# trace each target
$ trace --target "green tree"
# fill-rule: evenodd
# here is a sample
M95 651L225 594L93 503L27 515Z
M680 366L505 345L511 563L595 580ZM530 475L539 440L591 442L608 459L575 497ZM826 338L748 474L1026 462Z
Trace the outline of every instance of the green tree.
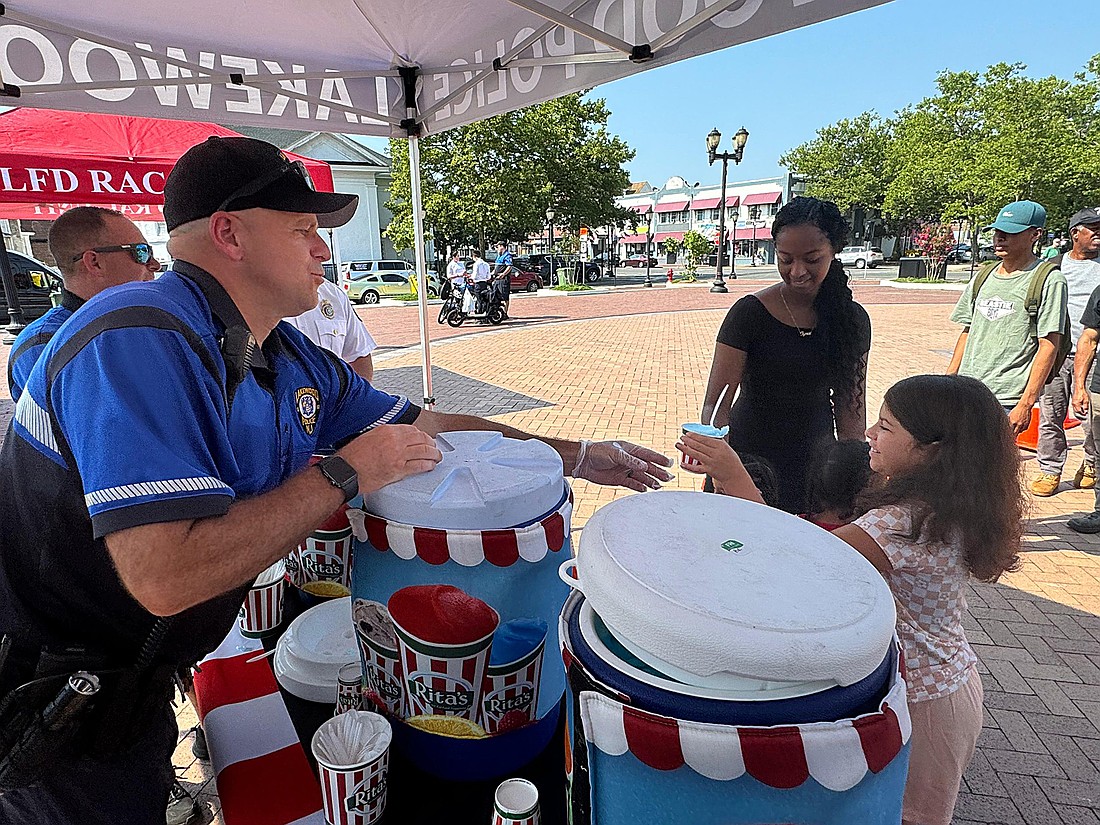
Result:
M881 210L883 217L895 228L914 228L924 223L968 221L975 243L978 228L991 220L1003 204L1021 198L1035 199L1048 209L1050 227L1064 226L1068 216L1085 204L1100 202L1100 103L1100 58L1098 54L1071 80L1054 77L1028 78L1022 64L995 64L983 72L942 72L937 78L935 94L884 119L871 112L820 129L814 139L785 153L782 160L791 170L806 177L808 193L836 201L843 210L856 205Z
M887 150L892 140L893 122L873 112L866 112L852 119L844 119L818 130L815 138L785 153L780 159L781 164L806 179L807 194L835 202L843 212L857 206L881 210L889 180L886 165Z
M691 229L683 235L682 248L686 255L685 279L692 281L696 280L696 273L699 265L711 251L713 244L697 231Z
M633 150L606 129L609 112L603 100L586 100L578 93L421 139L422 197L426 224L434 234L438 249L448 245L473 245L483 249L490 240L521 240L544 229L546 208L553 205L556 225L577 230L583 225L624 224L630 215L614 203L630 181L623 164L633 158ZM385 233L399 250L413 246L413 234L407 141L391 140L393 179L388 207L394 216Z

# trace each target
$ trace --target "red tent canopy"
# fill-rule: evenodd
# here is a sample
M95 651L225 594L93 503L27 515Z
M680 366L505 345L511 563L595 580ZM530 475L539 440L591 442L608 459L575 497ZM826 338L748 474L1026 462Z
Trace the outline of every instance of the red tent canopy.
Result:
M163 183L178 158L189 148L211 136L240 136L235 132L217 124L22 108L0 114L0 218L52 219L77 205L101 205L114 208L138 220L162 220ZM326 163L286 153L290 157L304 162L318 190L333 191L332 172Z

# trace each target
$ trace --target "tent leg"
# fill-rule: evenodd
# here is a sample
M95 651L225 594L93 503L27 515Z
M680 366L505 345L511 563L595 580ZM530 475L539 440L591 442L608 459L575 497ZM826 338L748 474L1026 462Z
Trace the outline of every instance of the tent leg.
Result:
M428 289L420 169L419 137L410 134L408 138L409 148L409 160L417 281L417 291L422 351L423 405L424 409L434 409L435 401L432 392L431 358L430 353L428 301Z
M0 343L11 345L18 334L26 325L8 255L4 235L0 230L0 278L8 309L9 323L4 329L4 333L0 338Z

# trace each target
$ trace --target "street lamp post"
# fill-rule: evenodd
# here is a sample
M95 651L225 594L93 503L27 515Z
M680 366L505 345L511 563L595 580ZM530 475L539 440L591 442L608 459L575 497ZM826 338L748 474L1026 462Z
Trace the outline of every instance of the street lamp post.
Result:
M548 252L549 270L547 280L546 288L552 286L554 277L553 252L553 223L555 216L555 212L552 207L548 207L545 214L548 222Z
M646 229L646 242L645 246L646 268L644 287L652 287L650 267L651 256L650 252L651 240L653 233L652 223L655 216L653 207L649 206L646 213L646 218L647 222Z
M730 152L716 152L721 140L721 133L715 128L706 136L706 145L708 153L708 161L711 166L717 158L722 161L722 169L718 236L719 246L715 280L710 291L717 293L729 292L723 280L723 264L725 245L726 188L728 160L733 160L737 165L741 162L745 145L749 136L748 131L742 127L733 137L734 150ZM731 279L736 279L735 264L736 251L734 251L734 258L731 262ZM736 221L734 234L736 243Z

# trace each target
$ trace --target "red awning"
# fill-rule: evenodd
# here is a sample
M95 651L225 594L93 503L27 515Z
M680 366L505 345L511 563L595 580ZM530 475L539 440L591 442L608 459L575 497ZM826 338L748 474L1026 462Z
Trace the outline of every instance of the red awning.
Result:
M0 218L54 219L71 207L82 205L102 205L118 209L136 220L162 220L163 183L177 160L187 149L211 136L240 136L237 132L212 123L204 123L22 108L0 114ZM318 191L333 191L333 178L327 163L286 153L291 159L304 161Z
M758 227L754 230L753 228L740 228L736 229L735 240L751 240L755 238L757 240L771 240L772 237L770 227L765 226L763 227Z
M646 235L642 234L637 234L633 235L626 235L621 237L619 241L620 243L629 244L638 244L646 242Z
M628 208L634 211L643 214L649 211L650 205L648 204L634 204Z
M726 208L731 208L739 206L740 201L740 197L736 195L732 195L727 197L725 202Z
M768 205L776 203L782 196L782 192L774 192L756 193L747 195L744 199L743 204L747 206L758 205Z
M688 205L688 201L680 201L661 203L657 204L655 211L658 213L682 212Z
M653 240L656 242L661 242L670 238L674 238L682 242L685 232L661 232L656 234L655 233Z
M720 198L700 198L693 201L692 206L693 209L709 209L717 207L720 201Z

